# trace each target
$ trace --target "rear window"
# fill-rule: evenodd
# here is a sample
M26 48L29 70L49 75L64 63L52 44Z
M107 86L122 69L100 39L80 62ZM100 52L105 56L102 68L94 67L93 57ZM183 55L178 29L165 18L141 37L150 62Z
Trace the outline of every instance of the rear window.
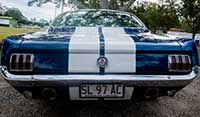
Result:
M111 11L89 10L91 11L82 11L68 12L63 14L59 16L53 21L52 26L56 27L71 26L77 26L94 27L98 26L109 27L144 27L144 25L138 18L127 13L123 13Z

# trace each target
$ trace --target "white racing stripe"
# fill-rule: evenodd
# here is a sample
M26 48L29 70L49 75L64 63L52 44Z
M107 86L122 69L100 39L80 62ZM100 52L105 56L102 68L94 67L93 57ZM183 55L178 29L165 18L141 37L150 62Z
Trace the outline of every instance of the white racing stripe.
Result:
M96 62L99 56L100 44L98 32L98 27L77 27L74 34L72 35L69 46L69 63L68 65L69 73L99 73L99 67L97 67Z
M108 64L106 68L105 69L105 73L135 73L136 71L136 46L134 40L127 34L126 33L123 28L119 28L105 27L107 28L102 28L103 36L104 34L105 46L105 56L108 60Z

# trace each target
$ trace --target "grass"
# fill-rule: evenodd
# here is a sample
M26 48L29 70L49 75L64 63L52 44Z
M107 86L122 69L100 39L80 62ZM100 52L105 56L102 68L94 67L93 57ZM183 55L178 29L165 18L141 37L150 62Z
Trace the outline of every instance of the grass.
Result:
M26 33L31 32L42 31L38 29L26 28L18 28L8 27L4 27L0 26L0 41L5 38L12 35L17 34ZM0 59L1 57L1 47L0 49Z
M18 28L8 27L4 27L0 26L0 40L5 38L11 35L25 33L29 32L33 32L40 31L38 29L26 28Z

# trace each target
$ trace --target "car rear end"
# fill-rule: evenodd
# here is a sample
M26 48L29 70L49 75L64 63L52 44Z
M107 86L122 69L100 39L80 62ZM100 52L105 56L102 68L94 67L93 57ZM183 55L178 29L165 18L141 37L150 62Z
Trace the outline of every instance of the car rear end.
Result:
M173 96L176 92L192 82L198 73L198 58L196 46L193 40L189 39L171 39L167 37L153 35L147 32L145 28L93 26L88 27L82 26L69 26L65 27L50 27L47 33L42 34L38 33L7 37L4 41L1 63L2 65L1 69L2 75L9 83L26 97L29 98L46 98L51 99L62 98L72 100L128 100L138 98L153 98L166 95ZM112 11L105 11L110 13Z
M198 64L196 47L193 40L181 39L161 42L161 41L150 40L149 42L145 41L145 37L140 37L140 41L136 41L139 37L132 36L127 33L124 28L103 28L102 36L99 32L100 28L76 28L74 35L70 37L70 42L67 35L57 37L48 37L48 42L44 39L21 39L25 37L9 37L4 42L2 57L2 74L6 80L25 96L31 98L47 98L52 99L59 98L64 98L72 100L96 100L100 99L109 100L126 100L133 99L137 97L142 97L149 98L166 95L173 95L192 81L197 75L198 69L196 65ZM122 35L120 31L125 30ZM87 31L81 33L82 30ZM96 30L96 34L91 34L95 32ZM116 36L109 36L114 34ZM101 39L103 35L104 40ZM104 33L109 33L108 35ZM56 38L59 40L54 40Z

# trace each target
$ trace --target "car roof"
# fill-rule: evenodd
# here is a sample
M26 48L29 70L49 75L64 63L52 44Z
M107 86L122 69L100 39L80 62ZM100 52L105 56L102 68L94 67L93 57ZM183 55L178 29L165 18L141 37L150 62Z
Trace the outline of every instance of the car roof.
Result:
M65 13L71 12L75 12L88 11L106 11L111 12L122 13L134 15L128 12L116 10L106 9L77 9L79 10L66 11Z

